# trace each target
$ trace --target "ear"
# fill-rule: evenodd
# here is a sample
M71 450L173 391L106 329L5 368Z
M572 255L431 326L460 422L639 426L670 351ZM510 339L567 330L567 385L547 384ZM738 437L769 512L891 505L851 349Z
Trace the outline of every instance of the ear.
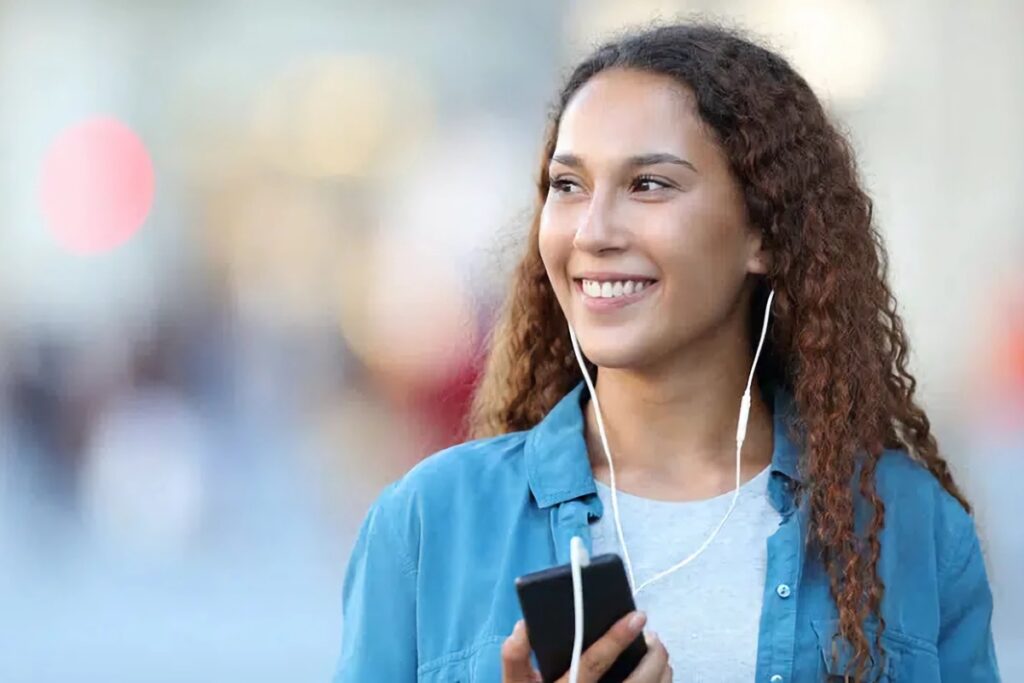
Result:
M746 268L748 272L762 275L767 274L772 264L772 255L770 251L763 246L763 238L759 231L752 231L749 242L748 242L750 249L746 264Z

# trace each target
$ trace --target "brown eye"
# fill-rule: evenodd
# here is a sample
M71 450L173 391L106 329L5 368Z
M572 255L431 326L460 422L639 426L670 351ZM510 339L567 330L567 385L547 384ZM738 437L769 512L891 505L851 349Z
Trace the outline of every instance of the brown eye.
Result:
M562 178L554 178L549 181L549 188L556 193L563 194L568 194L579 190L579 186L574 181Z
M633 190L641 192L646 192L669 188L669 184L652 176L645 176L638 176L633 183Z

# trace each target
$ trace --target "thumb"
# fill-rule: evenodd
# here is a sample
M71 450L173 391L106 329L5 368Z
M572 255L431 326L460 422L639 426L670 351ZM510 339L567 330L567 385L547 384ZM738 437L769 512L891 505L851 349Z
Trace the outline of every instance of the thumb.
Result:
M538 673L532 666L530 659L530 647L524 623L521 619L516 624L512 633L504 642L501 650L502 656L502 683L535 683L541 680Z

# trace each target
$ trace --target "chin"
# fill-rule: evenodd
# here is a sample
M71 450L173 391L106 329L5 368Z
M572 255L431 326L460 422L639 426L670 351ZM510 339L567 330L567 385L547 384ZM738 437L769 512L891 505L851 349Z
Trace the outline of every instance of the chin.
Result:
M581 340L581 349L584 354L585 358L601 368L614 369L623 369L640 368L650 360L651 354L644 346L632 343L587 343Z

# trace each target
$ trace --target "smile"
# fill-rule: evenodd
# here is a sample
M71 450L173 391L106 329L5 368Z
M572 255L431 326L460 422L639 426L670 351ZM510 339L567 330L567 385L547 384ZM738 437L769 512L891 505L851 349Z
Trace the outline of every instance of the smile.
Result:
M575 287L588 309L599 311L616 309L631 305L647 297L658 284L657 280L638 280L602 281L587 279L574 280Z

